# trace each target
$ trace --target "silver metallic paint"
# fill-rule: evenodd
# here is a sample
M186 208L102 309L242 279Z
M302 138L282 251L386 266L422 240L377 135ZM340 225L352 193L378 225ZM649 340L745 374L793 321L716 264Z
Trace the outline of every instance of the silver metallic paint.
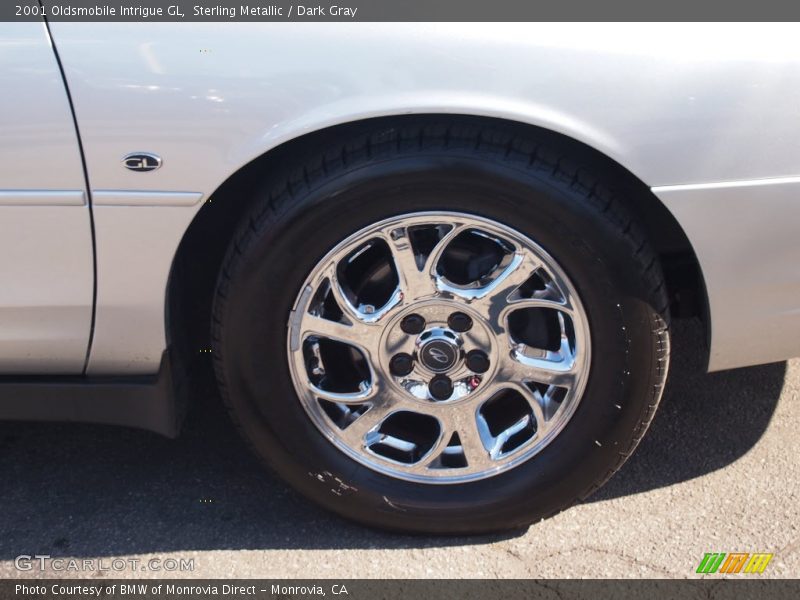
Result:
M709 297L712 339L709 368L716 370L783 360L800 354L800 177L764 180L727 182L713 184L664 186L653 190L682 224L693 245L704 274Z
M92 244L89 208L85 201L85 185L80 154L71 113L60 73L43 24L34 22L0 23L0 283L0 374L78 374L83 370L90 335L93 288Z
M792 24L420 24L226 23L225 27L171 23L89 24L59 22L51 25L77 110L93 190L196 192L206 197L242 165L284 142L320 128L369 117L415 113L461 113L492 116L541 126L582 141L620 163L656 191L682 225L698 254L709 292L712 321L711 369L754 364L800 354L800 288L796 268L797 183L774 186L761 180L800 175L800 38ZM91 373L156 371L164 344L164 291L174 251L201 204L183 207L99 206L95 210L99 270L97 340L90 359ZM14 84L30 100L0 98L0 115L17 114L1 122L17 139L11 151L1 143L0 158L16 159L20 166L2 188L29 189L31 175L39 175L37 189L82 190L79 166L54 63L35 34L37 24L3 24L3 43L15 60L13 68L0 69L0 81ZM150 173L133 173L119 166L121 156L142 149L162 155L166 166ZM56 103L42 122L30 118L46 101ZM50 252L50 244L43 239L34 254ZM86 254L77 239L69 251ZM13 155L21 145L29 161ZM44 171L32 161L53 165Z

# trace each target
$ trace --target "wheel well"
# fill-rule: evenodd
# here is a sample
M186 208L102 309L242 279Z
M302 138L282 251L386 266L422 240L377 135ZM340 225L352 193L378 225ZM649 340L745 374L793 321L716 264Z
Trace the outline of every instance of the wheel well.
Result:
M408 115L375 118L335 126L303 135L270 150L241 168L218 188L200 210L184 235L174 259L167 290L167 337L176 361L188 369L207 354L210 344L211 305L217 276L234 231L256 195L255 191L270 174L286 172L328 145L380 129L392 128L401 120L412 120L421 127L434 125L444 120L511 129L518 136L529 136L554 149L570 154L575 161L597 174L624 200L630 212L643 226L663 265L673 317L700 317L705 325L707 337L710 333L706 292L699 264L689 241L675 218L642 181L613 160L585 144L563 135L531 125L501 119L461 115Z

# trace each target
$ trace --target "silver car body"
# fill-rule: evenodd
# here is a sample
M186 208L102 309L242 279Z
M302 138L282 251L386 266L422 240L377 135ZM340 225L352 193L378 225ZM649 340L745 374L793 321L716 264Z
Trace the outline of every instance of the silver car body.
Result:
M442 113L481 115L540 126L577 140L604 154L644 182L677 219L698 258L708 297L711 371L800 356L800 38L792 25L368 24L277 23L209 25L170 23L83 24L58 22L50 25L56 54L44 23L0 23L0 244L0 373L154 374L167 344L165 305L168 280L178 244L203 205L228 178L252 160L293 139L330 126L379 116ZM125 170L120 159L133 151L149 151L163 158L163 168L145 173ZM81 137L76 137L70 101Z

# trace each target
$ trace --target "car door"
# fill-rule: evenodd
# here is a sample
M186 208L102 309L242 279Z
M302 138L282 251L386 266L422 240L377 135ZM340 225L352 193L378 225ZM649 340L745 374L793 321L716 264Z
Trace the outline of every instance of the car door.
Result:
M91 217L78 138L62 76L44 24L33 22L0 23L0 195L0 374L80 374L84 369L91 332L94 280Z

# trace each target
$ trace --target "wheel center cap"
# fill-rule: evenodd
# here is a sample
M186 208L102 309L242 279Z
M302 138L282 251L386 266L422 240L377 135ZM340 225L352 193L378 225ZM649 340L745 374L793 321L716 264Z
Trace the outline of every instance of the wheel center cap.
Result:
M453 343L446 339L438 338L434 338L422 344L419 354L419 359L428 370L439 373L448 371L455 365L459 358L459 352L457 346Z

